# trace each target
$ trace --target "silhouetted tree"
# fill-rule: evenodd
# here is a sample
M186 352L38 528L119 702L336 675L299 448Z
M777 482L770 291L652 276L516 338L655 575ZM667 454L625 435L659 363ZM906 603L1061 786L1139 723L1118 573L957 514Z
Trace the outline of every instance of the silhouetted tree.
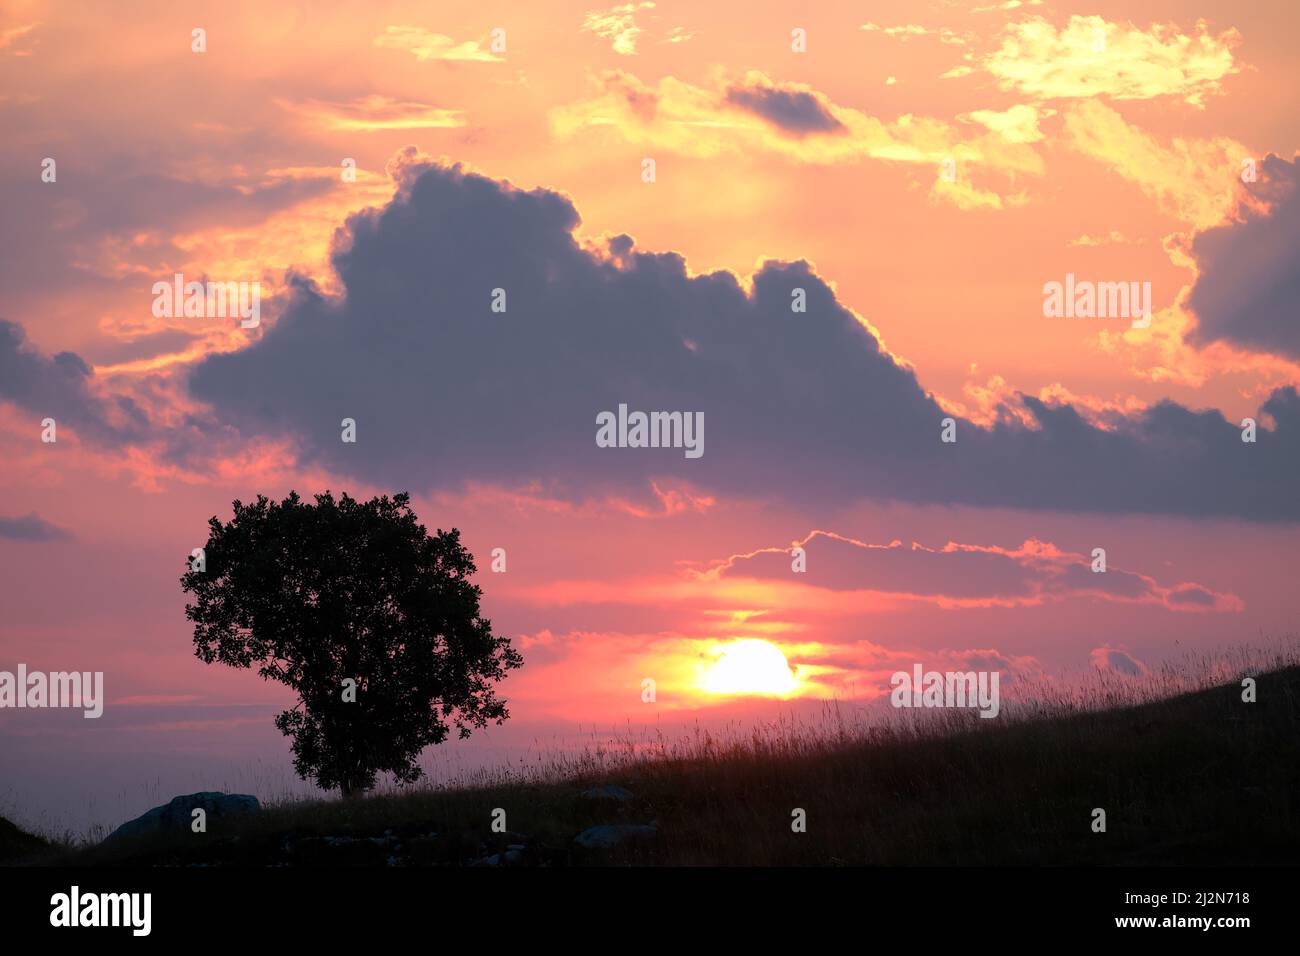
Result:
M306 504L293 492L279 505L260 495L253 505L233 501L234 518L226 525L213 516L202 562L181 577L182 588L196 597L185 613L195 624L193 639L197 657L242 668L256 666L262 678L282 682L298 693L298 705L276 716L275 725L291 738L297 773L326 789L340 788L345 798L371 788L379 771L403 781L417 780L422 771L414 760L426 746L444 741L454 724L462 738L491 721L502 723L509 713L492 685L523 662L506 637L496 637L478 611L481 590L467 579L475 572L472 555L460 544L458 529L430 536L409 508L407 493L378 497L363 503L343 494L337 502L328 491Z

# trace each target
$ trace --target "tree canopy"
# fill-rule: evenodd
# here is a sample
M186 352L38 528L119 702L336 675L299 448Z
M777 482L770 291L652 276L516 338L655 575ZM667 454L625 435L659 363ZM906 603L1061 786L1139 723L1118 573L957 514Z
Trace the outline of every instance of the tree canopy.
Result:
M261 495L252 505L234 501L231 521L210 518L208 542L181 579L183 590L195 596L185 615L194 623L193 644L200 660L256 669L263 678L285 684L298 694L297 706L276 716L275 725L291 739L297 773L326 789L340 788L345 797L371 788L381 771L404 783L421 777L416 758L426 746L444 741L454 726L461 737L509 716L505 702L496 695L495 684L523 661L506 637L495 636L479 608L481 589L469 580L476 568L456 529L430 535L411 510L405 493L360 502L344 494L337 500L327 491L308 504L294 492L278 504Z

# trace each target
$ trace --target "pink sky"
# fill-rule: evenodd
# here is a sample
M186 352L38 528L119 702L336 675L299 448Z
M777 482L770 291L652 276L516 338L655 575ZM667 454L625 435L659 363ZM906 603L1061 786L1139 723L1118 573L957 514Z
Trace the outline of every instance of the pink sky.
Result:
M513 759L583 731L739 719L838 700L869 706L912 661L1058 679L1100 665L1129 670L1294 635L1300 356L1296 319L1296 12L1286 3L988 3L818 4L815 10L753 12L752 4L387 4L323 13L314 5L225 4L199 14L167 4L9 3L0 18L0 246L0 604L0 669L104 671L107 714L0 711L0 814L52 827L115 823L185 790L223 787L270 795L293 783L287 747L271 724L283 690L194 658L178 578L212 515L228 519L232 500L331 490L360 497L406 490L429 529L457 526L478 562L484 614L521 649L526 664L503 684L512 721L428 761L437 773ZM702 459L593 448L595 414L637 400L706 414ZM263 323L250 331L228 317L156 317L151 287L174 275L261 283ZM1152 283L1152 323L1043 317L1043 284L1066 277ZM709 692L707 677L727 645L764 639L784 652L798 689L783 699ZM956 418L960 459L940 457L939 419ZM361 421L356 455L336 441L341 414ZM510 288L510 312L495 318L485 306L492 286ZM809 290L808 313L785 310L793 286ZM1258 443L1237 440L1244 416L1259 419ZM790 571L793 544L807 548L808 572ZM1107 550L1107 575L1087 570L1096 547ZM508 571L489 572L493 548L506 549ZM58 442L40 441L45 417L58 420Z

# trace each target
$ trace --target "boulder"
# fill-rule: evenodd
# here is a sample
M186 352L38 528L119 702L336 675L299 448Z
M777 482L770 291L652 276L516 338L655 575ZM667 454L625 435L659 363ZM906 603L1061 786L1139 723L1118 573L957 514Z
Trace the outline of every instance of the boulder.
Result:
M191 832L193 810L201 808L205 811L208 832L212 831L214 822L259 811L261 806L255 796L243 794L230 794L218 792L201 792L175 797L165 805L153 808L142 815L121 825L108 836L104 842L148 836L172 832Z
M346 836L312 836L297 840L287 848L293 863L310 866L372 866L383 865L392 854L390 844L391 838L384 837L359 838Z
M481 866L494 867L506 865L518 865L523 863L525 858L523 848L511 848L506 851L481 858L470 863L471 866Z
M653 841L657 836L658 830L655 824L644 825L640 824L608 824L591 827L585 830L574 839L579 846L588 849L612 849L629 843Z

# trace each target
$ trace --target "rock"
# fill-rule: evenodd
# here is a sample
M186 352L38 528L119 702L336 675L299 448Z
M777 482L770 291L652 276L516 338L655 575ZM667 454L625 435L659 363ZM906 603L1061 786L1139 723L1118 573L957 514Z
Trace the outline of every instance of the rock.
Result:
M589 800L624 802L634 800L634 795L628 790L615 784L585 790L580 794L581 798Z
M200 792L175 797L168 804L151 809L144 814L121 825L108 836L104 842L175 832L192 833L193 810L202 808L205 812L208 832L212 831L214 822L260 811L260 804L255 796L243 794L230 794L218 792Z
M484 866L493 867L505 865L518 865L524 863L524 855L522 848L516 849L512 848L503 853L494 854L474 861L469 865L474 866Z
M376 842L374 838L356 838L344 836L327 836L323 837L308 837L297 841L290 847L290 855L295 863L311 866L369 866L382 865L390 854L383 843Z
M574 839L577 844L587 849L611 849L630 843L654 841L658 834L657 825L625 824L608 824L591 827L584 831Z
M412 837L406 841L403 848L407 858L415 865L428 865L449 864L453 861L452 851L445 841L440 841L435 833L430 835Z

